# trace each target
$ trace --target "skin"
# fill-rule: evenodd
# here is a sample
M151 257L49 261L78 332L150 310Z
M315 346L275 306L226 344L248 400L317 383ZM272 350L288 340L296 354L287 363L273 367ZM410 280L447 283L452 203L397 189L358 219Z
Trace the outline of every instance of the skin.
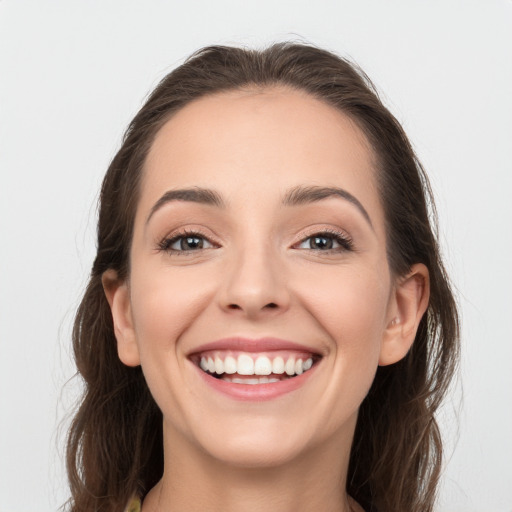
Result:
M112 310L120 360L129 366L142 365L147 382L164 416L165 471L162 480L146 497L143 512L160 511L340 511L361 510L344 492L349 456L359 407L371 385L378 365L392 364L407 354L428 301L428 270L422 265L415 265L407 276L391 277L386 256L384 214L376 186L373 154L363 134L347 116L302 92L279 87L217 94L188 104L163 126L157 135L147 158L134 228L129 279L121 282L112 270L105 273L103 283ZM233 336L282 338L312 346L323 356L315 371L301 388L272 400L244 403L214 391L202 381L187 355L202 343ZM337 196L306 204L284 207L282 201L288 190L298 186L337 186L351 193L367 211L369 221L352 202ZM147 220L156 203L166 191L197 186L212 189L224 199L225 208L181 200L165 203ZM179 253L159 247L162 241L182 233L184 228L203 234L203 249ZM351 251L339 246L329 252L311 245L313 234L336 230L353 242Z

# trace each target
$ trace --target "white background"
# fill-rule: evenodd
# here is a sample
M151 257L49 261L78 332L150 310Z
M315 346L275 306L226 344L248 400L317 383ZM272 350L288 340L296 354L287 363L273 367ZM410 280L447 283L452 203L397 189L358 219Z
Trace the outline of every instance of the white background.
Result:
M67 497L62 451L67 413L77 392L76 380L64 386L74 372L70 356L70 325L94 255L95 203L100 182L128 122L157 81L197 48L212 43L258 46L274 41L301 38L355 59L380 88L387 105L403 124L432 179L440 211L441 241L451 275L456 283L463 319L463 357L460 376L441 417L449 454L438 510L444 512L512 512L512 338L510 334L512 275L512 0L305 1L301 0L134 1L130 0L0 0L0 512L54 511Z

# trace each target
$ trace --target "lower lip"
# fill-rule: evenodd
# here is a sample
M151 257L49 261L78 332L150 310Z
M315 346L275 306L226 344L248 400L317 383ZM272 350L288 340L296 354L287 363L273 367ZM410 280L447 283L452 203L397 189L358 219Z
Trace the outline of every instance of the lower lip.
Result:
M195 365L194 366L200 374L205 383L217 391L223 393L231 398L243 401L259 401L270 400L296 390L305 384L317 367L317 362L311 369L300 375L277 382L260 384L242 384L234 383L215 378L206 373Z

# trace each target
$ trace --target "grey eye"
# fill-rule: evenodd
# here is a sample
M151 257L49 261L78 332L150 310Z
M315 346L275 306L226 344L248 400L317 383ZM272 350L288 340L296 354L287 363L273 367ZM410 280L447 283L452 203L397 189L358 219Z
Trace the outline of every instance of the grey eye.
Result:
M169 250L182 251L193 251L211 247L211 244L207 240L200 236L194 235L189 235L185 236L176 237L169 246Z
M323 251L335 249L343 247L346 248L346 241L335 235L325 234L317 234L307 238L299 244L299 248L304 249L316 250Z
M326 236L316 236L308 238L310 246L309 248L314 249L321 249L319 250L328 249L332 249L335 243L332 237Z

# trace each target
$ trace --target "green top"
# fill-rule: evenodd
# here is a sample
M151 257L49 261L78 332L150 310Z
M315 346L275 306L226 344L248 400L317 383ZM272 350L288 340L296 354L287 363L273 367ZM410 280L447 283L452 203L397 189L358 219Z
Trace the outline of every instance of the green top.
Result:
M139 498L133 498L130 502L125 512L141 512L141 502Z

